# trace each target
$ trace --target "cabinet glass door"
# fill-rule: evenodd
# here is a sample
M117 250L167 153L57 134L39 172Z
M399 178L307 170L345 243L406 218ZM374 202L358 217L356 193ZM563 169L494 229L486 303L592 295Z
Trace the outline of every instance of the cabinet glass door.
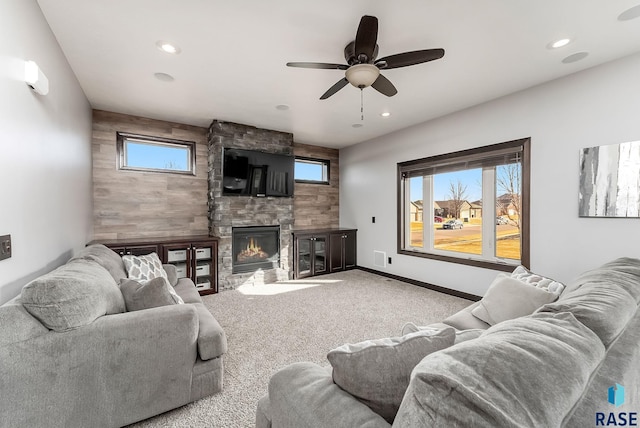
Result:
M302 277L311 275L311 264L312 260L311 256L312 242L312 238L299 238L298 243L297 262L298 276Z
M326 272L327 268L326 238L327 237L314 237L313 240L313 250L314 260L313 258L314 266L314 273L317 274Z

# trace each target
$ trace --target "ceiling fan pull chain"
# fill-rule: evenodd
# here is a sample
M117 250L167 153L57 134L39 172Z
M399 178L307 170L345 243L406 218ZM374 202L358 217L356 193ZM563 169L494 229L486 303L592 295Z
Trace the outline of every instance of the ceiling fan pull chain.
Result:
M363 88L360 88L361 92L361 121L365 120L364 119L363 108Z

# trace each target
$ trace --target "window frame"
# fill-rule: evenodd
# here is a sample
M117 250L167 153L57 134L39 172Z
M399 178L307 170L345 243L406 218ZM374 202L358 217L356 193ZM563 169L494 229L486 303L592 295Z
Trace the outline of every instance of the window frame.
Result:
M516 140L434 156L403 162L397 163L397 250L398 254L438 260L448 262L509 272L513 270L517 265L499 261L493 261L481 258L467 253L461 253L461 256L429 252L423 249L419 251L408 249L409 245L405 245L408 213L408 202L404 196L408 196L406 181L410 178L405 174L406 169L427 164L448 163L455 162L456 158L474 158L479 159L491 157L491 154L505 150L521 147L521 220L520 231L521 251L519 264L529 268L530 264L530 149L530 137ZM423 221L428 220L430 226L433 221L433 215L429 216L424 215L428 206L432 206L431 202L423 201ZM483 202L485 198L485 190L483 189ZM492 207L491 212L495 213L495 207ZM485 214L483 206L483 219Z
M196 143L192 141L179 140L161 137L143 135L124 132L117 132L117 170L134 171L175 174L196 176ZM128 140L135 142L157 146L169 146L183 148L187 149L188 168L183 170L168 169L162 168L149 168L127 165L126 160L126 149L125 145Z
M294 181L297 183L311 184L330 185L330 160L317 158L299 156L295 156L294 167ZM295 178L295 164L299 161L307 163L321 164L323 168L323 180L315 180L299 179Z

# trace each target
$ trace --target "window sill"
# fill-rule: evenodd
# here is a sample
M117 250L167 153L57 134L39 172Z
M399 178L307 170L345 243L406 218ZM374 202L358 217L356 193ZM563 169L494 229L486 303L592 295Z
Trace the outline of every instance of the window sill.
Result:
M465 265L507 272L511 272L522 263L516 262L513 264L504 263L473 259L436 254L399 249L398 254L431 259L452 263Z

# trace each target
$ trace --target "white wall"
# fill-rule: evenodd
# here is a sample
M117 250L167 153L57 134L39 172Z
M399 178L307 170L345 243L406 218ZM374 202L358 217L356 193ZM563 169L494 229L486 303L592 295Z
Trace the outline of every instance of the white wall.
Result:
M367 267L481 296L497 273L491 270L396 254L397 248L397 226L396 163L403 161L531 136L531 270L568 282L584 271L621 256L640 257L640 219L578 218L578 204L579 152L580 148L640 140L640 53L632 56L541 85L497 100L341 150L340 155L340 226L358 228L358 264ZM385 251L394 263L382 269L373 265L373 250ZM371 216L376 216L376 224L371 223Z
M41 12L35 0L1 0L0 5L0 235L12 234L13 257L0 262L0 304L18 295L22 286L31 279L63 263L90 239L92 218L91 179L91 108ZM49 80L50 92L45 96L36 95L22 80L25 60L35 60Z

